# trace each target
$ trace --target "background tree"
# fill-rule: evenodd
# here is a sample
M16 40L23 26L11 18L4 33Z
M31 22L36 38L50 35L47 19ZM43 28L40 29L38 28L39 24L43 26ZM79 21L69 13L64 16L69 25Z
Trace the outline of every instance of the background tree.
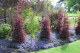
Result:
M56 24L58 17L58 11L54 10L50 10L48 14L50 21L50 25L52 26L49 26L53 29L56 29Z
M59 3L64 1L65 0L61 0L57 2L59 2Z
M11 8L17 4L18 0L0 0L0 7L2 7L4 12L4 21L6 24L6 19L7 9L11 7Z
M70 8L77 4L80 6L80 0L64 0L67 1L68 11L70 11ZM78 7L79 9L80 11L80 7Z
M46 0L45 3L45 5L50 11L51 7L51 1Z
M78 11L80 9L80 5L78 3L73 6L74 11Z
M45 5L44 1L42 1L38 0L36 4L36 11L39 12L43 12L44 10L44 6L45 8L44 3Z

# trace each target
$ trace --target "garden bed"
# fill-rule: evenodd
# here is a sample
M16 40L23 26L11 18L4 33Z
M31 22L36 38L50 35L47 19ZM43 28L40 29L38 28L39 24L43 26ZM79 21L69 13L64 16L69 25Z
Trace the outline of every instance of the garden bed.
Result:
M0 39L0 53L6 53L4 52L8 53L15 52L20 52L25 53L27 50L27 52L38 51L42 49L55 48L53 47L61 46L65 44L67 44L74 41L78 40L79 38L80 37L76 36L74 29L71 29L69 30L71 34L70 38L65 40L61 40L59 37L59 34L55 32L54 31L50 33L51 35L50 40L48 39L39 39L40 33L41 32L35 33L35 36L38 38L34 39L33 37L32 41L32 45L31 42L31 38L30 37L31 35L30 34L26 35L26 39L24 43L21 44L15 43L12 42L12 38L11 37L9 38L4 39Z
M55 48L51 48L47 49L34 52L30 52L33 53L80 53L80 40L76 41L72 43L61 46Z

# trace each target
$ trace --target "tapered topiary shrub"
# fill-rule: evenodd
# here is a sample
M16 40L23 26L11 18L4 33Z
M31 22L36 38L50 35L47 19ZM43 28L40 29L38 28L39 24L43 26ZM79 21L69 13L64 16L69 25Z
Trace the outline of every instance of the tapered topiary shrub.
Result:
M60 9L58 12L58 17L56 25L56 31L59 33L63 23L63 13Z
M23 43L25 40L25 33L23 29L23 20L21 18L20 14L21 10L21 6L22 0L19 0L18 4L14 9L15 17L14 18L14 22L13 27L14 25L14 31L12 36L13 38L13 42L18 43Z
M79 17L79 21L78 19L77 27L75 29L75 33L79 35L80 35L80 15Z
M60 32L59 31L60 37L61 39L65 39L69 38L70 34L69 29L69 24L68 17L66 16L64 16L63 26L61 27Z
M42 39L43 38L50 39L50 23L49 19L45 17L41 22L41 34L40 38Z

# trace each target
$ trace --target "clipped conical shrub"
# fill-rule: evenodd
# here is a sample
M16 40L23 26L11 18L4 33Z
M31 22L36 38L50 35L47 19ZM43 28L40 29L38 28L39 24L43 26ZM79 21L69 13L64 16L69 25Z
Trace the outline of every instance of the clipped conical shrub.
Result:
M12 41L16 43L23 43L25 40L25 33L23 29L23 19L22 21L20 14L21 10L22 6L21 8L22 0L19 0L18 4L14 9L15 16L14 17L14 24L13 25L14 29L12 37L14 39Z
M42 20L41 23L41 34L40 38L42 39L43 38L50 39L50 20L47 18L46 18Z
M60 38L63 39L69 38L70 36L69 28L69 24L68 17L64 15L64 18L63 25L60 30L59 35L60 33Z
M80 15L79 17L79 21L78 19L77 27L75 29L75 33L79 35L80 35Z
M63 14L62 10L59 10L58 13L58 17L56 25L56 31L59 33L63 23Z

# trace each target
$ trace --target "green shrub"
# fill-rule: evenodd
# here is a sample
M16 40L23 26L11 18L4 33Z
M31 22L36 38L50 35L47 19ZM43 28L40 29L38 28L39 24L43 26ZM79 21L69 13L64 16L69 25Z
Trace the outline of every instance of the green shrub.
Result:
M0 27L0 38L4 38L10 35L11 33L11 25L7 24L1 24Z

